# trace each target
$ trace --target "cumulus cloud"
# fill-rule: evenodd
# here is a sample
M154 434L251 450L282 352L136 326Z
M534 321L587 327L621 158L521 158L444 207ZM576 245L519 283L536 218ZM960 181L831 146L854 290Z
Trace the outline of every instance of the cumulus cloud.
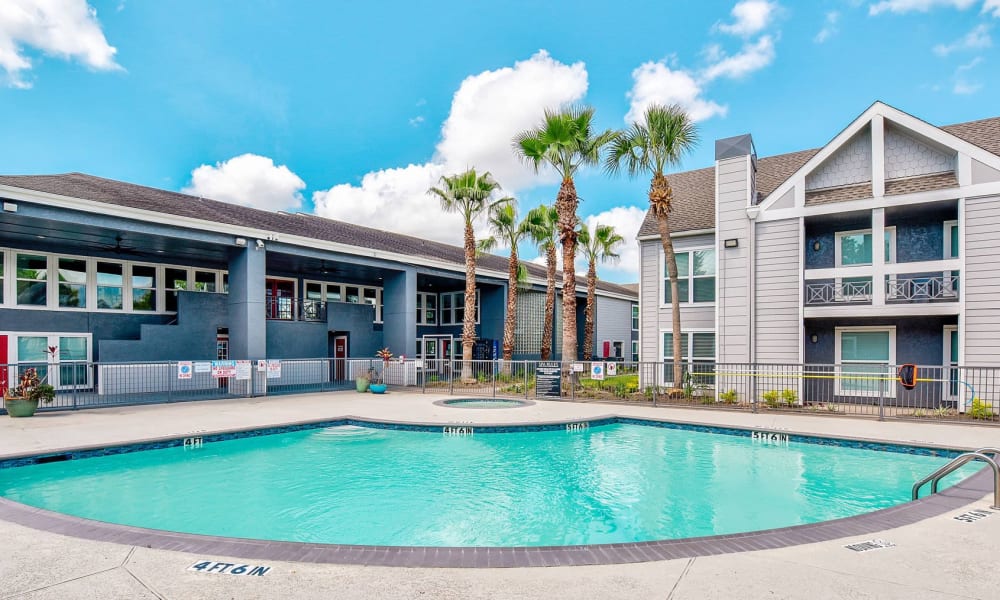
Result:
M823 27L816 35L813 41L820 44L824 43L839 32L839 28L838 25L840 17L840 13L837 11L830 11L825 14Z
M996 18L1000 18L1000 0L985 0L982 9L982 14L989 14Z
M927 12L934 8L941 7L951 7L964 10L975 4L977 0L883 0L869 5L869 15L876 15L887 12L898 14L902 14L912 12Z
M777 8L777 3L763 0L744 0L736 4L731 11L733 23L720 23L716 25L717 29L723 32L746 37L759 33L771 23Z
M511 67L489 70L467 77L460 85L453 98L450 113L442 127L441 136L432 161L400 168L390 168L366 174L359 185L341 184L313 194L316 213L323 216L456 244L461 243L462 232L461 221L456 215L442 215L435 199L426 194L427 188L437 184L442 175L459 172L471 167L491 172L507 194L552 180L537 176L515 158L511 150L511 140L518 132L535 126L541 119L543 107L558 108L578 102L584 97L588 86L588 75L583 63L565 64L554 59L542 49L529 59L517 62Z
M979 91L983 86L981 83L968 80L968 73L983 61L982 57L977 57L968 63L958 66L955 72L955 81L952 90L955 95L970 95Z
M988 48L992 46L992 39L989 32L991 28L985 24L978 25L962 37L949 44L938 44L933 49L934 53L940 56L946 56L956 51L964 50Z
M636 238L646 212L643 208L635 206L618 206L594 215L587 216L583 219L592 232L598 224L613 226L618 234L624 237L625 243L620 246L618 252L622 258L616 263L607 263L598 266L599 277L607 277L606 272L614 272L614 279L621 280L638 281L639 273L639 247ZM580 267L584 272L587 267L584 260ZM540 264L545 264L543 258Z
M98 70L113 70L121 68L114 60L116 49L108 44L97 18L96 11L87 4L86 0L4 0L0 5L0 67L4 70L8 85L20 88L29 88L33 84L24 78L25 72L31 69L33 62L24 54L25 48L33 48L45 54L68 60L76 60L88 67Z
M303 199L301 192L306 186L305 182L284 165L275 165L273 159L253 154L244 154L213 165L202 165L192 171L191 184L181 191L189 194L235 204L268 210L292 210L300 207Z
M631 123L641 119L646 109L652 104L678 104L686 109L693 120L702 121L717 115L726 115L727 108L715 102L704 98L702 85L691 72L680 69L672 69L662 61L656 62L651 61L643 64L632 72L633 85L627 96L630 101L630 108L625 117L626 122Z
M765 67L774 61L775 55L773 40L768 34L760 38L755 44L745 44L741 51L731 56L720 56L718 61L708 66L702 74L702 79L707 82L722 77L741 79L752 73Z

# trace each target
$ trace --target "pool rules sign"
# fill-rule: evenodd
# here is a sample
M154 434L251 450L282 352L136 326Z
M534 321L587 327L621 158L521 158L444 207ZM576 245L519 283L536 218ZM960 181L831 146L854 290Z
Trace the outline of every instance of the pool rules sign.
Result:
M561 396L561 367L559 362L543 362L538 363L536 367L536 397L555 397L557 398Z

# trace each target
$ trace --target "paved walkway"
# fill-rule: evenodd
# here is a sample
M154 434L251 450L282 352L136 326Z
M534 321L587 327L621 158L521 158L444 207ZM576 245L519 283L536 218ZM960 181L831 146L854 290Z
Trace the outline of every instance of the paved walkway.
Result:
M987 509L989 502L985 497L951 513L865 537L889 539L896 546L859 553L842 547L864 539L846 539L763 551L627 565L502 569L416 569L267 562L270 570L263 578L187 571L198 559L239 563L239 558L195 555L79 539L0 522L0 598L384 598L782 598L997 598L1000 574L991 564L1000 549L1000 515L996 514L968 523L952 518L967 509ZM441 396L395 393L382 397L345 392L339 393L50 413L27 419L0 418L0 457L89 445L104 445L204 431L216 431L350 415L409 422L447 422L510 423L572 419L614 414L743 427L779 428L794 432L959 447L1000 444L1000 430L988 427L864 420L820 416L752 414L724 411L545 402L519 409L465 410L432 405Z

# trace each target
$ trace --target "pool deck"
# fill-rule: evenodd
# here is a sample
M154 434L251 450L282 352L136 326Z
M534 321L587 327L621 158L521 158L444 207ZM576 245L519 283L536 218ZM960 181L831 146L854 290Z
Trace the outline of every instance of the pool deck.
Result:
M979 492L963 499L953 497L944 511L920 521L865 534L774 549L627 564L534 568L404 568L255 559L241 562L272 567L263 578L187 571L198 560L238 563L239 555L197 554L80 538L0 520L0 598L465 598L996 598L1000 575L992 565L1000 549L1000 517L996 514L967 523L953 518L963 511L988 509L992 500ZM441 395L396 392L383 396L336 393L46 413L27 420L0 417L0 457L92 446L108 446L136 441L350 416L413 423L466 424L513 424L584 419L609 415L652 418L671 421L960 448L1000 445L1000 429L965 425L868 420L838 417L542 401L516 409L466 409L435 405ZM895 546L858 553L843 546L876 538L891 541Z

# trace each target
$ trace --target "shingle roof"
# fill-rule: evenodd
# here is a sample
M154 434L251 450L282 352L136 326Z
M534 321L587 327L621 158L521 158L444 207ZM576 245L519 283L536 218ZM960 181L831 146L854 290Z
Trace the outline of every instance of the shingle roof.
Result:
M954 172L941 173L896 179L886 180L885 185L885 195L896 195L957 187L958 183Z
M667 175L674 192L674 207L671 216L671 229L674 233L714 228L715 194L714 167L710 167ZM765 197L775 190L817 153L819 148L757 159L757 190L760 198ZM996 155L1000 156L1000 116L970 122L941 126L940 129ZM648 211L639 232L639 236L658 235L656 219ZM923 182L929 185L941 183L942 179Z
M51 175L24 175L0 176L0 184L80 199L237 226L249 227L274 232L345 244L356 247L447 261L464 268L464 251L461 247L352 224L312 215L271 212L80 173ZM481 255L477 264L488 269L507 272L507 258L494 255ZM597 288L606 292L635 297L637 293L625 287L608 282L600 281ZM529 262L524 262L530 274L541 279L546 277L546 268Z
M835 203L858 199L872 198L872 185L869 181L861 184L821 189L805 192L805 202L806 206Z

